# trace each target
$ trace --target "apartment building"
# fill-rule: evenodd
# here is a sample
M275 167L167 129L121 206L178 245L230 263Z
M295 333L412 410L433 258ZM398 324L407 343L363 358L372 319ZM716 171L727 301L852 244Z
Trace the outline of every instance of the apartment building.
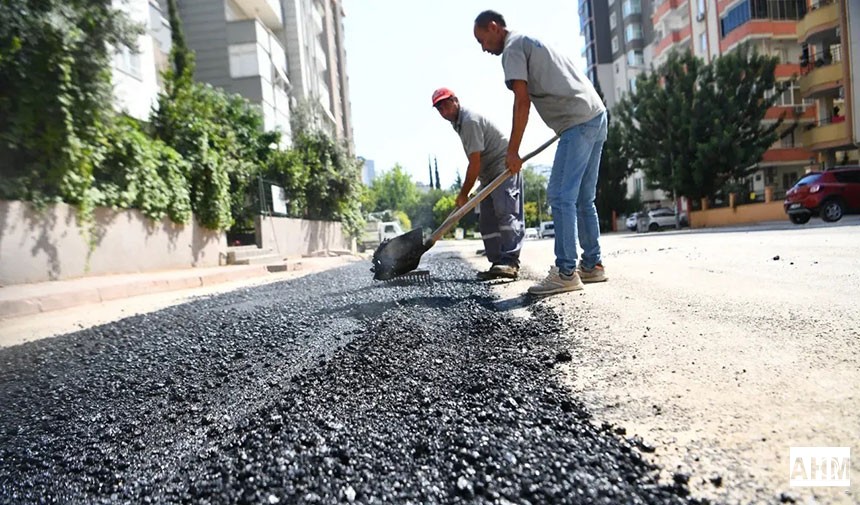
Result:
M842 34L849 33L847 10L852 0L655 0L649 5L628 0L607 0L609 22L602 33L590 34L596 40L607 37L611 39L614 71L615 102L626 92L635 91L634 84L623 85L622 78L634 79L638 69L628 63L639 61L635 46L626 46L639 30L634 23L642 24L644 66L659 67L671 52L688 50L708 62L744 44L751 46L760 53L777 57L776 79L785 89L764 118L767 123L785 117L777 142L766 152L749 181L750 196L758 200L763 199L765 186L773 187L777 199L806 171L858 159L853 133L850 68L847 56L848 45L842 43ZM667 195L645 195L642 174L634 174L628 181L628 195L640 191L646 201ZM627 51L629 57L619 60L617 48ZM617 2L621 3L621 11L611 8ZM640 18L635 18L636 10L641 10ZM601 24L597 21L593 26L599 29ZM618 25L619 14L624 26Z
M652 10L652 0L580 0L579 9L581 33L585 40L584 54L587 64L587 75L602 90L607 106L610 110L629 92L635 89L636 77L647 69L654 32L646 14ZM628 197L637 194L644 203L656 204L666 200L666 195L663 191L649 189L646 182L644 172L638 170L628 178Z
M179 8L188 46L196 53L196 79L245 97L262 108L265 129L278 129L283 133L285 145L291 142L291 113L302 101L320 105L312 108L319 126L344 142L353 153L353 140L343 28L344 13L340 0L178 0Z
M171 43L170 28L167 19L156 0L113 0L112 4L114 8L124 11L132 21L144 27L144 33L138 36L135 48L122 46L114 49L114 58L112 72L112 82L116 109L140 120L148 121L152 107L157 104L158 94L163 86L161 72L167 68Z
M187 45L196 55L195 79L243 96L260 107L266 130L280 130L284 136L284 142L289 143L291 135L290 122L290 83L285 51L276 32L284 30L284 18L279 0L178 0L178 6ZM166 12L166 0L160 0L162 4Z
M860 51L860 7L855 0L813 0L796 27L797 40L802 44L798 90L800 96L811 103L815 111L812 121L799 134L802 145L814 154L814 159L820 166L829 167L837 164L856 163L858 159L856 126L857 88L851 69L857 69L851 61L860 62L857 54L852 54L852 49Z
M354 153L354 148L346 57L343 22L345 16L341 0L283 0L286 23L285 29L280 34L281 40L287 51L290 75L294 89L293 95L319 105L320 115L315 118L319 126L330 132L334 137L345 141L350 151Z

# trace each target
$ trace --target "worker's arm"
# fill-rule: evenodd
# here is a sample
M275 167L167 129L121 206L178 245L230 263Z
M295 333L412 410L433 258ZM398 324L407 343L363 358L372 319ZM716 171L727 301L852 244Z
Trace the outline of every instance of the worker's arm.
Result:
M514 80L509 83L511 88L514 93L512 128L507 151L507 166L510 171L515 174L520 171L523 163L519 155L519 151L525 129L528 122L528 118L531 104L526 81L520 80Z
M468 196L474 185L477 180L480 171L481 159L481 152L473 152L468 155L469 164L468 165L464 182L456 201L457 208L464 206L468 199Z

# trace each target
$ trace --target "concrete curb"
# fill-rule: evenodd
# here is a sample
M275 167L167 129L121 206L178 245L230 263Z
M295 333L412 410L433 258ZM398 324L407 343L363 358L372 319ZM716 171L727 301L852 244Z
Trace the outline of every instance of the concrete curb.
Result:
M271 275L266 265L220 267L203 272L193 269L178 271L121 276L103 276L48 283L41 283L35 288L31 285L18 285L0 288L0 319L8 319L137 296L163 292L190 289L257 277Z

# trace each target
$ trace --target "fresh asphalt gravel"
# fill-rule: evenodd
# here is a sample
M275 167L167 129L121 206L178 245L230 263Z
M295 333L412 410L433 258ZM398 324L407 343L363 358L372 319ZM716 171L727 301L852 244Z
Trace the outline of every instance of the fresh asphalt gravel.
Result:
M465 262L453 255L431 255L426 259L433 276L415 284L372 282L367 262L288 281L211 297L64 336L0 350L0 503L185 503L218 504L337 503L690 503L683 474L670 486L658 485L655 472L619 428L593 425L586 410L562 383L556 366L577 356L561 329L560 317L542 303L530 303L531 318L517 317L495 304L490 287L477 281Z

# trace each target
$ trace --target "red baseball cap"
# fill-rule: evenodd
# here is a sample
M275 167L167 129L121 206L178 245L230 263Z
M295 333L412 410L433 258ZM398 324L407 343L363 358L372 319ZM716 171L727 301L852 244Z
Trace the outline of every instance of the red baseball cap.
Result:
M441 101L455 96L454 92L447 88L443 87L434 91L432 95L432 104L434 107Z

